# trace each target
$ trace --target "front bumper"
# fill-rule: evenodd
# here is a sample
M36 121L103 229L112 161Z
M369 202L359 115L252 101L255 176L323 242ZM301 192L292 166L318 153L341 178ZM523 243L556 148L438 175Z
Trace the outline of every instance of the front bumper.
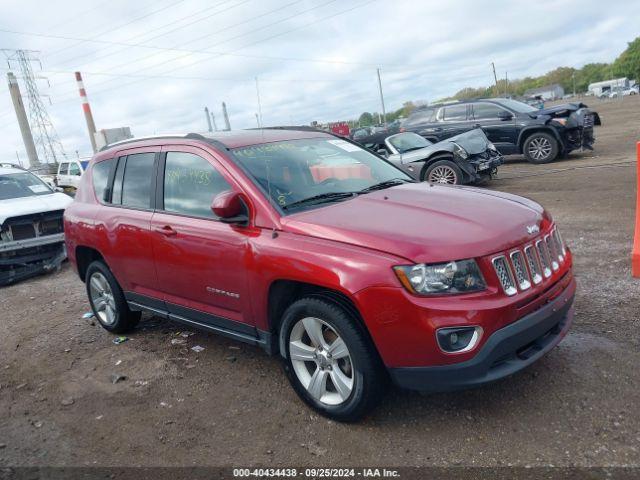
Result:
M59 267L66 257L66 251L63 233L40 237L0 243L0 286L11 284L52 270Z
M466 161L463 169L470 179L470 183L476 182L484 178L492 175L496 173L499 166L503 164L503 158L498 152L494 153L490 152L478 155L473 155Z
M393 382L405 389L434 392L455 390L474 387L495 381L518 372L536 361L548 352L560 342L570 328L573 318L573 302L575 291L575 279L555 298L536 311L494 332L474 357L469 360L456 364L426 367L410 367L390 368L389 372Z

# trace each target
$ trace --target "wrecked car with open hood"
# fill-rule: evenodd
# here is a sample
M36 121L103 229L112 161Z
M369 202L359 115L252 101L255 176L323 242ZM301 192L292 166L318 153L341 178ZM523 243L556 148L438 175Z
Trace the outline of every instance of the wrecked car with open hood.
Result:
M35 175L20 167L9 164L0 164L0 286L7 285L57 268L66 257L63 228L63 211L73 201L69 196L55 191Z
M361 144L369 149L378 153L416 180L434 183L457 184L472 184L484 182L497 173L497 167L503 163L502 157L495 147L487 138L481 129L475 129L434 144L421 136L411 132L406 132L390 135L385 133L371 136L361 140Z
M402 125L401 131L414 132L433 142L438 142L476 128L481 128L502 155L523 154L526 160L535 164L547 163L578 149L592 149L595 141L594 126L602 124L599 115L582 103L568 103L544 109L539 109L525 103L507 98L492 98L448 103L415 109Z

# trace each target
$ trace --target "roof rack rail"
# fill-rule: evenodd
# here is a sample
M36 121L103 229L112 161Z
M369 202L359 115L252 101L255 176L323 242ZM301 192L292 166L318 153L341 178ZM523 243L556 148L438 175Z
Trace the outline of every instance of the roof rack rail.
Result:
M109 149L115 146L125 145L126 144L141 141L159 139L166 139L179 138L186 139L209 140L201 134L195 133L187 133L185 134L166 134L154 135L142 137L137 137L119 141L103 146L99 151L101 152Z

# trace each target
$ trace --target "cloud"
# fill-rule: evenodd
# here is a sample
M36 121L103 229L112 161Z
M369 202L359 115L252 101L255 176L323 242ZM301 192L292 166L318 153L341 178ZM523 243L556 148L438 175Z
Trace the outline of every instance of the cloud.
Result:
M42 93L50 95L49 113L68 154L90 154L90 146L73 72L81 70L98 128L129 126L136 136L165 132L206 130L203 108L208 105L222 126L221 101L227 102L233 128L256 127L257 97L255 78L258 78L264 125L273 125L356 118L363 111L380 111L376 67L381 68L387 110L398 109L405 100L438 99L465 87L492 84L491 62L495 62L500 77L508 71L510 78L541 74L558 66L579 66L591 62L612 61L638 33L636 18L640 18L640 3L617 0L609 1L605 10L599 1L562 0L477 2L470 0L437 1L288 0L145 0L134 3L122 0L80 2L69 0L45 3L37 0L4 0L1 29L138 45L122 46L0 32L0 43L7 48L36 49L51 87L39 80ZM0 154L2 159L26 158L5 81L0 86ZM149 49L145 45L171 50Z

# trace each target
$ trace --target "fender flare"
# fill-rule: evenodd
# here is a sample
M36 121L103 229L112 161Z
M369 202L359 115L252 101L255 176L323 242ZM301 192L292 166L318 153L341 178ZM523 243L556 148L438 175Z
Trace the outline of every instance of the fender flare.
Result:
M559 145L559 150L560 152L564 151L565 147L564 143L560 135L557 130L548 126L544 125L536 125L532 126L529 126L522 129L519 134L517 142L519 152L523 154L523 146L526 139L530 134L538 132L547 133L553 136L557 141Z

